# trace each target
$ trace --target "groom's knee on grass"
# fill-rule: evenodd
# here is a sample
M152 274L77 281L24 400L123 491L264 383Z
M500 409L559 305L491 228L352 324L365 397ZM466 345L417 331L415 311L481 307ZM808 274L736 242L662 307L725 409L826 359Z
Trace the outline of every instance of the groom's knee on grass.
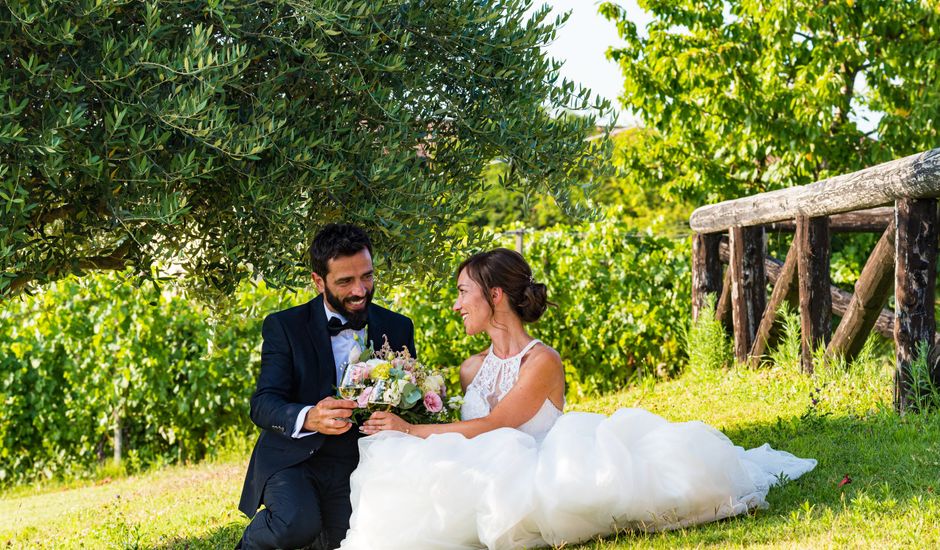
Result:
M301 506L271 515L269 526L279 548L300 548L310 545L319 539L322 526L318 511Z

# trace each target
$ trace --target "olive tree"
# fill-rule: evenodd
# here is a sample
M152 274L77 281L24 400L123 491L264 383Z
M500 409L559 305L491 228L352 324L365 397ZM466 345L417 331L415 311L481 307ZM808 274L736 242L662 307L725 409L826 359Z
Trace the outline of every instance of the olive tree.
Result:
M588 91L558 77L559 64L541 52L565 18L548 19L548 7L531 12L528 0L366 0L182 1L36 0L0 3L0 296L9 296L66 275L99 269L130 270L140 276L171 272L199 288L230 291L240 279L261 277L276 285L294 285L304 277L304 247L314 231L328 221L360 223L371 232L383 258L407 266L412 274L441 267L449 256L474 245L476 237L461 224L481 201L481 175L492 162L506 163L504 185L530 193L546 193L575 214L579 205L571 199L572 178L586 175L608 152L585 137L594 131L594 117L581 115L610 107Z

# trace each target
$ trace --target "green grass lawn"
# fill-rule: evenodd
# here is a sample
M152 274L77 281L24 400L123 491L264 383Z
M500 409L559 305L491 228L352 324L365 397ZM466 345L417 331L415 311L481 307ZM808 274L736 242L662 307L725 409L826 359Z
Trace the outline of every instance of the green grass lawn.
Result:
M900 418L891 411L891 364L884 360L870 360L847 371L832 367L810 378L799 374L794 367L690 372L675 380L640 385L617 394L577 404L570 409L610 413L620 407L644 407L674 421L701 419L722 430L738 444L751 448L768 441L772 446L820 461L817 469L800 479L771 491L769 510L704 526L650 535L626 533L579 547L596 549L701 547L868 548L940 548L940 415L911 414ZM232 461L166 468L139 476L103 480L80 487L19 488L0 497L0 547L111 548L233 548L247 520L235 509L247 458ZM852 482L839 486L846 474Z

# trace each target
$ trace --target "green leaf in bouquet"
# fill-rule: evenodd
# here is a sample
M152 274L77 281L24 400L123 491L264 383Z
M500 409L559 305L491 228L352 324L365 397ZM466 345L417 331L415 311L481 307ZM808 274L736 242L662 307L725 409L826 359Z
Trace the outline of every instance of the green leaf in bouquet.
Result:
M369 418L374 410L379 410L369 404L365 407L360 407L353 410L351 417L354 423L360 426Z
M408 382L403 389L401 401L399 406L403 409L409 409L411 408L422 399L423 395L420 389L415 384Z
M360 355L359 362L365 362L369 360L373 357L374 351L373 347L370 341L369 345L364 348L363 349Z

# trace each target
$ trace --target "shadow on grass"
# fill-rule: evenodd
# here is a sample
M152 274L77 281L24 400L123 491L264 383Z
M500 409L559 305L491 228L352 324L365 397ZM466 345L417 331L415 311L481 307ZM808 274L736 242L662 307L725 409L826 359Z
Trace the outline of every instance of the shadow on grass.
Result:
M179 537L154 546L149 546L154 550L170 550L229 549L233 549L239 541L248 522L247 517L244 522L233 522L217 528L202 536L185 538Z
M888 410L881 411L861 416L834 416L820 415L809 409L803 416L789 419L778 418L776 422L738 426L724 431L736 444L748 448L768 442L775 448L793 453L798 456L816 458L819 463L815 470L800 480L796 485L805 487L804 495L816 497L815 502L837 503L843 500L842 493L850 494L862 489L888 491L892 498L899 499L919 495L929 495L940 489L936 473L940 464L940 414L924 414L899 416ZM846 475L852 480L840 486Z

